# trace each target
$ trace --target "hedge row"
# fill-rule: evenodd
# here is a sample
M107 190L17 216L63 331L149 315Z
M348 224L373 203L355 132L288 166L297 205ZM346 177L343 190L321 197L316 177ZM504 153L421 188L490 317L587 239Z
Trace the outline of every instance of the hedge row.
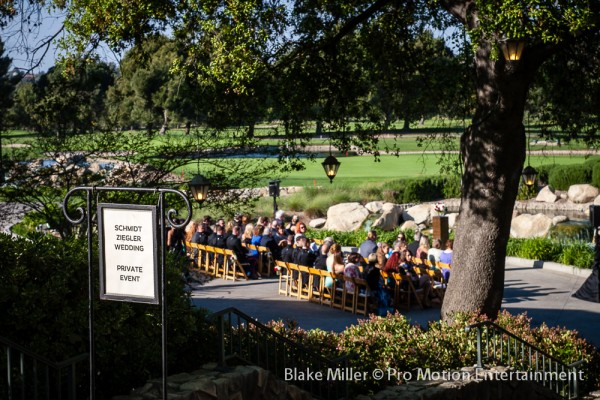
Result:
M548 184L554 188L560 190L567 190L571 185L580 184L590 184L596 187L600 187L600 157L592 157L584 163L566 166L567 165L543 165L537 168L540 181Z

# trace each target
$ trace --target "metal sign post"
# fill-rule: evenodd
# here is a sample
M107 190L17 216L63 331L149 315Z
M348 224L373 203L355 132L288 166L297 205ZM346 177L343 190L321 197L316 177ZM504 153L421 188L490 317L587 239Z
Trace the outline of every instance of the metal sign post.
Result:
M192 217L192 209L188 198L183 192L174 189L160 188L76 187L68 192L63 201L63 213L70 223L78 225L86 221L88 245L88 292L89 338L90 400L95 400L95 370L93 292L94 287L92 261L92 202L94 193L98 207L98 217L100 260L100 299L162 305L162 399L167 400L167 313L166 290L166 229L168 225L177 228L184 228ZM158 206L98 203L99 192L114 191L158 194ZM176 194L184 200L187 208L187 218L178 224L173 218L178 212L172 208L165 213L165 193ZM70 217L68 209L69 199L77 192L86 192L86 206L77 208L78 217ZM160 270L161 294L159 299L158 293L159 279L156 266L160 255Z

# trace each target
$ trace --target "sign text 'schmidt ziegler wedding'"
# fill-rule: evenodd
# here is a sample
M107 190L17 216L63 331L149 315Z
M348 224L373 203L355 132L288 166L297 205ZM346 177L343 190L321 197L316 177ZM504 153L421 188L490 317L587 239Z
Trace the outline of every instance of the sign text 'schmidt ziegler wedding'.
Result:
M100 250L100 299L158 304L158 263L157 248L157 207L146 205L98 204L98 219Z

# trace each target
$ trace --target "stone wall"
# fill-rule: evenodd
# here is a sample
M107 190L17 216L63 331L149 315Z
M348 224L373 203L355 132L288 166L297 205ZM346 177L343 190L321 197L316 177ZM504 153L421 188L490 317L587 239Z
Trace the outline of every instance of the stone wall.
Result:
M216 363L206 364L198 371L170 376L167 380L169 400L244 400L248 399L257 400L309 400L313 397L308 393L277 379L275 375L269 371L253 366L237 366L223 371L218 369ZM162 400L162 378L148 382L144 387L135 390L129 395L113 397L113 400Z

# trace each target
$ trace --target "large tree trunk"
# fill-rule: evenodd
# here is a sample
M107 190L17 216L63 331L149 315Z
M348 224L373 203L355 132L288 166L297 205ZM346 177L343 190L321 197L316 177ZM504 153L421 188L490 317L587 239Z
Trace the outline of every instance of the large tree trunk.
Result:
M526 141L523 120L525 102L532 71L528 71L525 65L506 65L503 60L491 61L489 46L484 46L476 53L477 95L477 111L472 124L461 137L461 152L464 163L461 202L456 231L452 273L442 309L442 317L449 322L455 312L479 311L493 318L500 309L503 296L506 248L509 236L513 209L518 190L521 173L526 156Z

